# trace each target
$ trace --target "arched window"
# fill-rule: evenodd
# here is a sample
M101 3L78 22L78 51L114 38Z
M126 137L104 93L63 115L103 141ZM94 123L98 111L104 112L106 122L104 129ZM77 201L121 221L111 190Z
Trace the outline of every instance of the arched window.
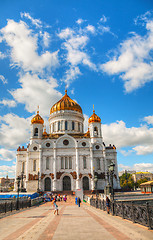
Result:
M65 158L61 157L61 169L64 169L64 159Z
M83 156L83 169L86 169L87 165L86 167L86 156Z
M68 169L68 157L65 157L65 169Z
M69 157L69 169L72 169L72 157Z
M58 131L60 131L60 121L58 121Z
M80 133L80 123L78 123L78 130Z
M38 136L38 128L35 128L34 131L34 136Z
M25 162L22 162L22 173L26 172L25 171Z
M98 170L102 169L100 167L100 160L101 159L97 158L97 170Z
M94 127L94 135L98 135L98 128L96 127Z
M68 124L66 120L65 122L65 130L67 130L67 129Z
M72 130L76 129L75 128L75 124L73 120L72 122Z
M36 171L36 160L34 160L33 163L33 171Z
M46 169L49 169L49 157L46 157Z

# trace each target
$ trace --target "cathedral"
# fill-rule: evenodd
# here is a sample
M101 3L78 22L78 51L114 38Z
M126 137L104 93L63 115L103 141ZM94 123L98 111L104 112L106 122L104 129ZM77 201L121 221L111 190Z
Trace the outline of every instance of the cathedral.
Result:
M84 133L84 119L82 109L78 103L77 103L69 97L66 89L64 97L51 107L49 119L49 134L44 127L44 121L38 111L31 121L31 134L30 141L27 148L21 147L17 148L16 171L16 177L23 175L23 185L27 192L34 192L38 190L43 191L64 191L68 190L75 191L76 189L91 190L95 190L95 175L96 177L96 189L103 190L108 183L108 169L111 163L115 163L114 177L113 181L115 190L120 188L118 173L117 156L116 147L113 145L106 146L102 137L101 120L94 110L88 121L88 131ZM15 190L17 190L17 181L15 181Z

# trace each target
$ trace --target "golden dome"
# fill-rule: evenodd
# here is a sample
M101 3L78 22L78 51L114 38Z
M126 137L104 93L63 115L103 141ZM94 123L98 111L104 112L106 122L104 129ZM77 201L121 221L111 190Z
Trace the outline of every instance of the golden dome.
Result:
M95 113L95 110L93 110L93 114L92 115L89 119L88 121L89 123L94 122L101 122L100 116L99 118Z
M43 124L44 122L43 118L39 115L39 111L37 111L37 115L32 118L31 123L34 124L38 123L39 124Z
M57 111L64 110L71 110L76 111L82 113L82 110L79 104L78 104L70 98L67 94L67 90L65 90L65 94L62 98L62 99L57 102L57 103L53 105L50 111L50 114Z

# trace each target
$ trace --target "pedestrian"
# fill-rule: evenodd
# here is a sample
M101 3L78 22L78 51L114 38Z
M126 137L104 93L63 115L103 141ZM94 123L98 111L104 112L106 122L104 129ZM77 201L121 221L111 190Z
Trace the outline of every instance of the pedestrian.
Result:
M59 215L58 212L58 204L57 206L56 201L55 199L53 203L54 207L54 216L57 212L57 215Z
M109 214L110 210L110 200L107 196L106 198L106 202L107 214Z
M75 203L77 206L77 195L75 198Z
M79 196L77 199L78 208L79 207L80 207L81 200Z

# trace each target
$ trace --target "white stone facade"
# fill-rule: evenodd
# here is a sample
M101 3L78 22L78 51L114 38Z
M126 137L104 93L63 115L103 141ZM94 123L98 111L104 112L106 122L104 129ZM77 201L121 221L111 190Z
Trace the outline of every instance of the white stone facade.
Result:
M70 190L75 191L76 189L95 190L94 177L96 173L98 177L97 188L99 190L103 190L107 183L107 175L108 167L112 161L115 165L114 188L119 189L120 187L118 174L117 157L116 147L110 146L106 147L103 141L101 127L101 122L89 122L89 129L88 133L84 133L84 122L83 113L71 109L69 110L62 110L56 111L50 114L49 123L49 135L45 131L43 134L43 124L38 122L31 124L31 136L29 146L25 149L19 147L17 151L16 172L16 179L23 171L24 175L24 186L28 192L37 191L38 185L38 175L39 177L39 189L42 191L57 191ZM15 182L15 191L17 188Z

